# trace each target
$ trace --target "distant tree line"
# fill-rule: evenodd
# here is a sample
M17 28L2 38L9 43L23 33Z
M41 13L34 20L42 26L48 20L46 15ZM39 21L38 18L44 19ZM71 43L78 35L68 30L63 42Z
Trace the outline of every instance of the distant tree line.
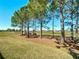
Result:
M11 29L9 28L5 30L0 30L0 32L20 32L22 30L18 29Z

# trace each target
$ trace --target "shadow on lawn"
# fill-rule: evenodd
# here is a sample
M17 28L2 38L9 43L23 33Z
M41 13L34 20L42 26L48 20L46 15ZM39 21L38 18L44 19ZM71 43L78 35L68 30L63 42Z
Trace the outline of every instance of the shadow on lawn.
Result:
M3 55L0 53L0 59L4 59Z
M69 48L70 54L74 59L79 59L79 54L74 52L70 49Z

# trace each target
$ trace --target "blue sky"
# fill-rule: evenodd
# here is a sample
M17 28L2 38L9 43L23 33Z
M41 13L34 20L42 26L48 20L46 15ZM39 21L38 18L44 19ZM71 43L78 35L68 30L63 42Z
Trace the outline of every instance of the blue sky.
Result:
M13 15L14 11L18 10L20 8L28 3L28 0L0 0L0 29L3 29L12 28L11 25L11 16ZM50 26L51 30L53 28L49 25L52 25L51 22L47 25ZM56 25L59 23L56 19L55 23L58 23ZM56 28L57 29L61 27L58 26L54 28Z
M19 9L23 6L27 4L29 1L30 0L0 0L0 29L1 29L14 28L12 27L11 26L11 17L15 11ZM55 21L54 25L55 23L55 28L56 30L60 29L60 20L58 18L57 20L55 19L54 23ZM52 27L52 21L47 25L51 28L49 29L52 29L51 25Z
M0 29L4 29L11 28L11 17L15 10L16 11L17 10L28 3L28 0L0 0Z

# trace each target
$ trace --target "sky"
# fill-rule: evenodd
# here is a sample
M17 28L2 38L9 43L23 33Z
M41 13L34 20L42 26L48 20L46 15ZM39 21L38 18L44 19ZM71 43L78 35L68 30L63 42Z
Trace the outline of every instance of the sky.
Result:
M0 0L0 29L3 29L12 28L11 25L11 17L16 10L20 9L20 8L28 3L28 0Z
M19 9L23 6L27 4L28 4L29 0L0 0L0 30L4 30L10 28L14 28L12 27L11 26L11 17L15 11ZM55 19L54 24L56 25L54 26L56 30L60 30L61 29L60 24L60 20L59 19ZM52 29L52 20L47 26L51 27L49 28ZM58 13L57 12L57 14L58 14Z
M30 0L0 0L0 29L3 30L4 30L8 28L14 28L12 27L11 26L11 17L15 11L19 9L23 6L27 4L29 1ZM48 27L49 25L52 30L52 27L50 25L52 25L51 21L48 25ZM61 27L57 26L56 29L60 28ZM57 23L56 20L55 22ZM59 22L58 21L58 23L59 23Z

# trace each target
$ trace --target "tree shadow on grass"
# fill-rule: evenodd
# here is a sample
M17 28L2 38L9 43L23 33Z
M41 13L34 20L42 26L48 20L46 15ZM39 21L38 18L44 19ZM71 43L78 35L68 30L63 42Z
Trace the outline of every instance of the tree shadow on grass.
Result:
M79 59L79 54L70 49L69 48L70 54L74 59Z
M0 59L4 59L3 55L0 53Z

